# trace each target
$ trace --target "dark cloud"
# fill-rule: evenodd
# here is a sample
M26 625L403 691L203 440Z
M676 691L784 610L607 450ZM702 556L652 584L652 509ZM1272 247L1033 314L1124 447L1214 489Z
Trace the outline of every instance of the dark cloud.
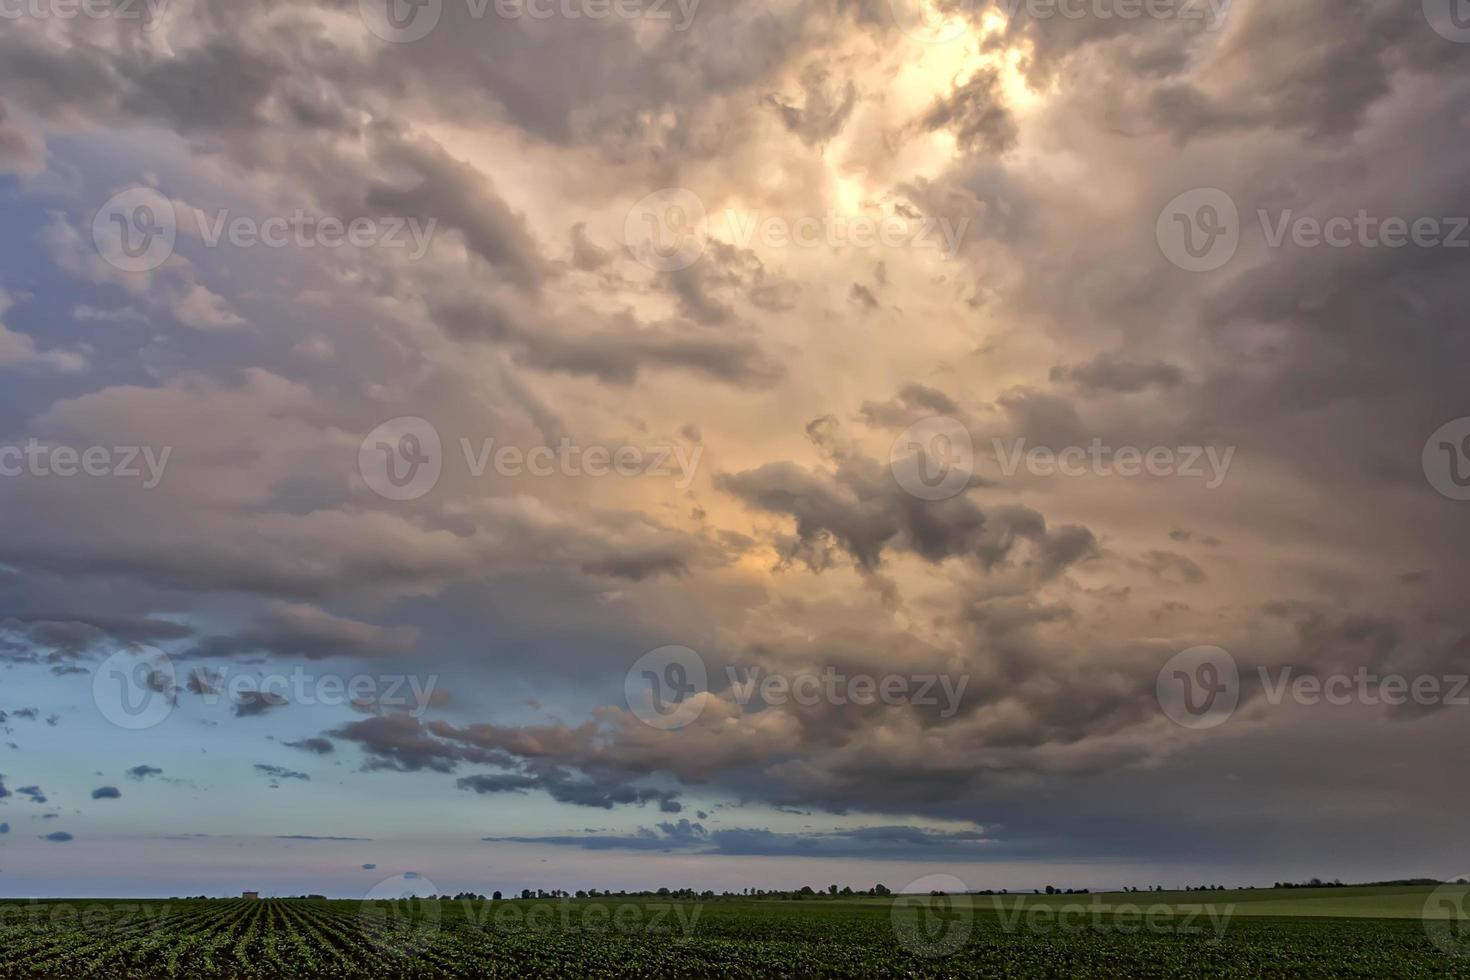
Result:
M949 95L938 100L920 120L920 126L929 131L947 129L952 131L959 146L968 151L983 150L991 154L1003 153L1015 144L1017 137L1016 123L999 95L999 75L994 71L981 71L959 86Z
M797 537L783 546L785 557L819 570L830 566L836 553L846 553L862 570L877 571L887 550L911 552L936 565L950 558L968 557L988 570L1012 559L1023 542L1034 546L1033 561L1042 575L1049 577L1095 552L1095 541L1087 528L1069 527L1049 530L1042 514L1025 507L1003 504L984 510L965 494L941 501L924 501L901 488L890 471L874 460L852 454L838 459L830 472L809 471L792 463L769 463L756 470L718 476L717 486L755 508L793 518Z
M53 654L77 657L86 656L109 644L128 646L139 644L153 644L188 638L194 630L181 624L144 617L92 617L83 619L55 614L25 614L12 616L0 621L0 631L23 637L26 641Z
M676 813L682 810L675 791L631 785L634 776L629 767L610 758L600 761L583 753L597 730L592 722L575 730L561 727L519 729L480 724L461 729L442 721L425 725L410 716L385 716L352 723L330 734L356 743L369 755L368 768L407 771L431 770L450 774L462 763L494 765L508 771L460 777L458 787L482 795L543 791L560 803L606 809L621 805L658 804L662 812Z
M111 786L104 786L93 790L90 797L95 800L104 799L116 799L120 798L122 794L118 788Z
M405 715L385 715L349 723L328 733L336 738L355 743L368 755L368 768L413 771L428 769L445 773L452 772L460 761L500 765L508 765L513 761L510 755L502 751L453 744L434 737L418 719Z
M982 859L992 841L981 831L941 831L911 826L877 826L822 832L779 832L761 828L737 828L709 831L701 824L682 819L675 823L660 823L654 828L642 828L634 834L617 836L605 835L484 838L488 841L507 841L573 847L589 850L625 850L690 851L703 854L737 856L817 857L852 859L963 861Z
M318 737L308 737L300 740L284 742L286 746L295 748L318 755L327 755L334 752L334 745L329 739Z
M398 656L412 653L417 640L417 631L411 628L390 628L339 618L313 606L277 604L264 611L252 627L227 636L214 636L203 639L191 649L192 656L229 658L262 653L288 658L315 660L341 656L368 659Z
M1143 555L1140 560L1140 565L1159 578L1181 582L1190 585L1197 585L1205 582L1208 577L1203 569L1194 561L1186 556L1177 553L1161 550L1152 550Z
M1157 361L1129 361L1106 355L1102 355L1086 363L1052 368L1051 379L1056 382L1065 382L1073 384L1086 393L1093 394L1114 392L1132 394L1155 388L1176 388L1184 382L1183 371L1175 365Z
M800 102L776 95L767 96L766 101L779 115L786 128L809 145L819 145L828 142L842 131L858 102L857 87L851 79L842 84L835 83L826 69L819 64L813 64L804 71L801 78L803 94Z
M277 835L275 839L282 840L318 841L329 842L360 842L371 841L372 838L335 836L293 835ZM285 778L307 778L298 773Z
M283 767L269 764L255 764L254 769L258 772L268 776L275 780L285 779L307 781L311 778L308 774Z
M235 693L233 709L235 717L246 717L259 716L289 703L288 699L281 695L268 691L246 690Z
M747 336L730 336L679 323L642 323L626 312L607 318L574 315L558 323L548 323L543 313L530 309L520 310L509 304L499 308L466 302L445 302L431 310L436 321L454 338L494 342L510 348L518 362L543 370L592 377L611 384L632 385L646 368L679 368L711 379L745 387L766 388L783 376L784 370Z
M451 157L443 148L428 140L414 141L385 136L379 149L379 161L392 176L369 187L365 205L379 213L422 216L461 234L469 250L517 285L529 288L538 286L546 275L545 263L520 216L516 215L499 196L489 175Z

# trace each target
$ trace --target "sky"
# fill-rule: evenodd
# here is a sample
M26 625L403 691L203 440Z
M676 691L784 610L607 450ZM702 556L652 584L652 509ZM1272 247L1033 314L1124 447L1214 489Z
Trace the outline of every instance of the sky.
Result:
M941 871L978 890L1463 876L1470 660L1470 421L1464 317L1470 295L1470 21L1459 0L762 0L294 0L0 0L0 896L365 895L403 874L445 893L533 888L905 888Z

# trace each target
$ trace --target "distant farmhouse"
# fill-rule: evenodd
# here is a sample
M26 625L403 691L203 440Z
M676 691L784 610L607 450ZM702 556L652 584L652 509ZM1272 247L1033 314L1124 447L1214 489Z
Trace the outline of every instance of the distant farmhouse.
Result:
M259 895L258 891L244 891L242 897L246 900L259 900Z

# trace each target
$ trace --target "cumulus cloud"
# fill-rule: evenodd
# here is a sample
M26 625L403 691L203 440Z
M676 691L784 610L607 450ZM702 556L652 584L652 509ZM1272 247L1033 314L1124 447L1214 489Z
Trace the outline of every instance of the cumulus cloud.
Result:
M1465 52L1394 0L1339 6L1236 0L1222 25L1167 19L1005 17L977 4L954 44L919 48L879 2L814 2L779 8L737 0L701 9L687 31L615 21L483 22L449 3L440 29L416 45L371 44L342 4L173 4L156 32L126 34L114 23L13 21L0 39L0 171L17 175L4 206L25 261L0 294L8 444L171 448L156 487L125 479L0 480L0 660L72 690L90 718L89 673L113 651L154 646L176 660L140 682L178 705L174 725L222 690L227 666L353 664L455 677L455 713L415 719L373 698L299 738L278 695L252 690L197 730L202 750L269 737L391 791L424 774L455 782L472 819L523 793L566 806L678 809L691 788L779 808L875 814L864 834L674 822L576 847L855 858L1161 854L1204 839L1230 859L1273 848L1303 856L1362 840L1417 867L1456 842L1464 794L1423 759L1465 734L1457 713L1426 705L1367 708L1324 735L1268 704L1254 670L1455 672L1466 665L1466 520L1424 480L1428 436L1463 413L1463 262L1457 249L1271 246L1258 216L1466 215L1463 107ZM1183 479L1005 474L993 448L1021 439L1033 446L1236 447L1230 480L1207 491ZM237 214L398 218L436 229L424 248L242 249L205 243L194 219L225 208ZM818 671L968 678L958 705L739 704L726 671ZM492 438L500 446L701 447L692 479L474 473L462 449ZM1242 708L1221 733L1192 740L1159 715L1153 684L1170 655L1199 643L1229 647L1243 666ZM640 653L675 641L699 647L712 676L699 721L671 736L624 711L623 674ZM1238 253L1216 273L1185 273L1159 248L1159 212L1181 193L1209 185L1231 194L1241 216ZM92 242L92 220L112 193L144 184L171 202L180 229L172 256L145 273L112 266ZM896 434L932 415L953 418L973 435L973 473L955 497L927 502L903 491L891 469ZM396 416L423 417L440 434L439 480L414 500L390 500L361 454L366 434ZM706 214L651 214L658 245L696 244L694 262L662 269L628 239L636 204L661 188L686 188ZM953 249L861 243L849 233L856 217L964 229ZM811 248L740 233L730 214L845 228ZM916 819L975 819L987 838L934 830ZM1363 800L1401 799L1415 834ZM20 736L46 712L22 707L3 718ZM244 771L281 783L307 774L264 764ZM529 691L554 720L518 719ZM1239 809L1281 829L1264 843Z
M334 752L334 745L329 739L318 737L311 737L298 740L283 742L286 746L296 748L317 755L327 755Z
M253 766L256 772L269 778L271 787L278 788L281 780L311 781L310 774L271 764L257 764Z

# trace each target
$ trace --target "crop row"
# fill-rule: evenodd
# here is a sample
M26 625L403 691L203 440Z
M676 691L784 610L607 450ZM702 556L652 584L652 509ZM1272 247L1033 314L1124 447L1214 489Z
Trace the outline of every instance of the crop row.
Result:
M966 942L946 958L927 958L901 941L885 904L820 906L808 903L753 902L712 904L681 929L623 932L586 925L577 906L552 905L539 928L501 928L492 916L452 903L397 910L350 902L271 901L165 902L101 928L82 926L78 918L43 906L31 921L0 926L0 977L341 977L712 976L727 977L798 976L859 977L886 976L1294 976L1470 976L1470 957L1454 957L1431 942L1418 922L1408 921L1275 919L1237 920L1224 935L1149 934L1106 929L1063 932L1005 929L999 917L977 916ZM669 910L648 903L646 922Z

